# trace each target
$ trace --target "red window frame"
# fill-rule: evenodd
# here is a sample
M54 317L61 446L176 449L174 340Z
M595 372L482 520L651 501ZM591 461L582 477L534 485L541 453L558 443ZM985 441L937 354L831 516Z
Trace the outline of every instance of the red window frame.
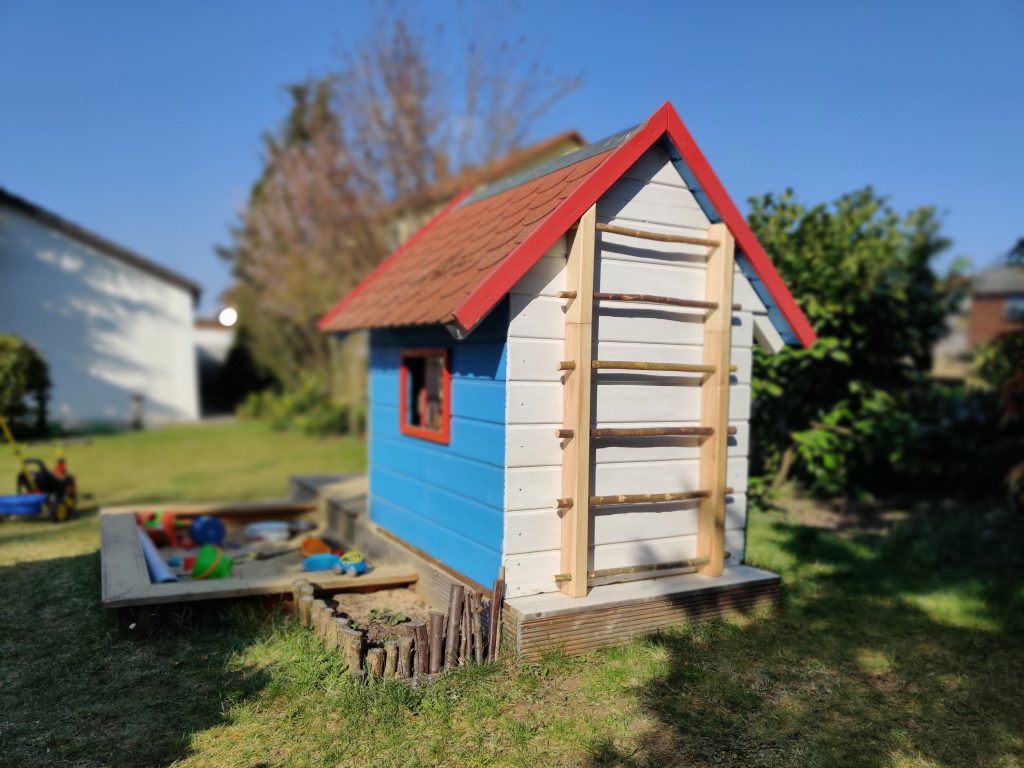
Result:
M399 430L401 434L448 445L450 438L450 395L451 385L450 362L450 350L446 348L424 348L420 349L403 349L400 354L399 379ZM437 430L409 424L407 420L408 387L409 375L407 360L417 358L432 358L443 357L441 389L442 402L441 407L441 429Z

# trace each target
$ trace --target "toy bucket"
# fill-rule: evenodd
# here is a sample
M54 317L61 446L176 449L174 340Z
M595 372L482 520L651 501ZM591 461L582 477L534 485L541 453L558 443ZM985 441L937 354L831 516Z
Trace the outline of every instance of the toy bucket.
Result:
M195 557L195 561L191 573L193 578L198 580L224 578L231 574L233 562L232 558L225 554L223 550L214 545L208 544L200 547Z

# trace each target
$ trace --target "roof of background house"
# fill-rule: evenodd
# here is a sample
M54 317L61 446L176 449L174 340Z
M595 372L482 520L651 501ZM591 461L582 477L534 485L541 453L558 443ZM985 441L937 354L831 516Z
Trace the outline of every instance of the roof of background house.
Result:
M994 295L1024 293L1024 268L1005 265L998 265L982 270L971 277L971 294L976 295Z
M737 262L767 308L772 322L787 341L809 345L816 337L807 320L671 105L666 102L641 125L455 198L386 259L320 320L319 327L326 331L439 323L456 326L464 333L469 332L553 243L651 146L661 141L711 222L724 222L737 242Z
M57 231L105 253L123 262L188 291L196 301L201 293L201 287L195 282L177 273L99 235L57 215L0 187L0 206L6 206L32 218Z

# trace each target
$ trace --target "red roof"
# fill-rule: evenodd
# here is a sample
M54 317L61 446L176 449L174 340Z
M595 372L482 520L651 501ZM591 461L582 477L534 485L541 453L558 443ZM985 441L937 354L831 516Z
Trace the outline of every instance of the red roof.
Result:
M652 145L664 136L674 146L719 220L727 225L741 253L763 286L766 303L779 313L793 336L807 347L816 337L807 320L670 104L666 102L639 127L551 162L554 168L541 167L453 200L365 278L319 321L320 330L331 331L422 324L455 324L465 333L473 328L552 244Z

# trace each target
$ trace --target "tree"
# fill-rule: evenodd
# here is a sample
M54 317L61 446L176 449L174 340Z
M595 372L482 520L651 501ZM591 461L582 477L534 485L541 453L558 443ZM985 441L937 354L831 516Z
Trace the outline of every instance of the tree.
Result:
M44 433L47 425L47 404L51 383L47 364L35 348L16 336L0 334L0 415L7 419L16 432Z
M818 334L818 341L809 349L788 348L775 357L755 353L753 428L758 440L753 470L775 474L777 484L794 469L812 488L822 493L854 495L878 488L899 469L916 422L914 400L930 366L932 345L945 333L945 319L962 297L954 272L941 278L935 270L935 258L950 246L940 232L940 223L932 207L919 207L901 217L869 187L837 199L833 204L805 207L790 192L753 199L748 221Z
M535 64L522 43L469 43L455 66L440 67L442 53L452 55L448 39L407 21L409 15L394 7L374 25L379 33L342 56L336 71L289 87L291 106L283 125L264 137L265 164L229 246L220 251L230 261L238 283L232 290L256 360L288 385L298 382L301 372L312 370L329 382L332 372L331 339L315 330L315 321L392 249L390 224L421 204L420 193L447 176L452 157L460 166L486 162L520 145L532 121L574 83L551 77ZM461 83L451 76L451 70L461 73Z

